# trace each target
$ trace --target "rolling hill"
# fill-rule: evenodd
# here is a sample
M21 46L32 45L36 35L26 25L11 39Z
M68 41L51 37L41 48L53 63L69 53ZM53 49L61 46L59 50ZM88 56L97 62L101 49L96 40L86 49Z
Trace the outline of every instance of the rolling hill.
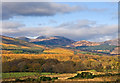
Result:
M2 36L0 36L2 38L2 42L0 44L1 44L3 53L7 53L5 52L9 51L13 53L38 53L42 52L45 48L45 46L38 45L25 41L10 37Z
M87 41L85 40L81 40L83 41L79 41L72 43L73 44L66 46L68 47L72 47L85 46L95 46L100 45L100 43Z
M60 36L54 36L50 37L40 36L39 37L35 39L30 39L25 37L13 38L4 36L0 36L2 37L2 43L1 43L3 46L3 48L1 49L6 50L21 49L21 50L19 50L21 54L21 52L22 51L22 52L25 51L25 53L39 53L40 49L42 52L44 48L45 49L49 47L50 48L62 47L66 48L66 46L69 50L69 48L76 49L84 51L97 52L111 54L119 54L116 52L118 52L116 47L118 43L117 44L118 40L118 39L111 40L103 42L92 42L84 40L80 41L76 41L76 42L67 38ZM20 53L18 52L16 52L18 53Z
M2 43L5 44L11 45L20 46L33 47L39 47L44 48L44 46L37 45L29 42L26 42L26 41L15 38L5 36L1 36L2 40Z
M114 48L114 50L109 54L116 54L120 55L120 47L118 47Z
M58 46L64 46L72 44L74 41L70 39L60 36L55 36L51 37L45 38L41 37L36 38L38 39L33 39L29 41L33 43L35 44L41 45L45 45L49 46L47 45Z
M119 43L120 39L120 38L118 39L109 40L102 43L105 44L118 46L120 46L120 41Z
M29 42L31 40L29 38L25 37L18 37L15 39L23 40Z
M93 46L104 45L108 45L119 46L118 43L120 39L115 39L102 42L94 42L83 40L79 41L75 41L61 36L54 36L48 37L44 36L40 36L35 39L30 39L26 37L18 37L17 39L23 40L29 42L34 43L40 45L45 45L56 46L54 45L62 46L71 47L86 46Z

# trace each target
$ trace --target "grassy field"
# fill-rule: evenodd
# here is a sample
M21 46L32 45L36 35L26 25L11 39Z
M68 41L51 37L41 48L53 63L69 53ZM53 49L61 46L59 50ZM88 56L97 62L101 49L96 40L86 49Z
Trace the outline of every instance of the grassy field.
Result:
M13 73L2 73L2 77L3 79L8 78L17 78L27 76L35 76L40 74L35 72L15 72ZM54 75L54 73L40 73L42 75L52 75L50 74Z
M51 73L53 74L49 73L41 73L40 78L42 76L54 78L52 77L58 77L58 80L55 80L54 83L78 83L85 81L83 82L87 82L92 81L89 83L120 83L120 77L118 75L112 76L108 76L96 77L91 79L90 77L89 79L83 78L85 79L81 78L73 79L69 79L67 78L73 77L77 75L76 73L69 73L59 74ZM3 78L4 78L2 83L13 82L15 82L16 78L18 79L18 78L22 80L24 79L24 80L30 77L32 80L32 78L37 79L38 79L35 75L39 74L38 73L32 72L21 72L17 73L18 72L14 73L3 73ZM43 82L40 83L48 83L47 81ZM27 81L27 83L29 82L32 83L33 81L30 82L31 81ZM48 82L51 83L52 83L54 82L50 81ZM9 79L4 79L7 78ZM17 83L19 83L18 81ZM27 77L24 77L25 76ZM96 82L97 81L99 82Z

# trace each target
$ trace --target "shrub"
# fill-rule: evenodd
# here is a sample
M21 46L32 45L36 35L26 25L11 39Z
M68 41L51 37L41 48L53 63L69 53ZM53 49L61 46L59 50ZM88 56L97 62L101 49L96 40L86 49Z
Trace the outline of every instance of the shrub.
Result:
M54 80L58 79L58 77L53 77L52 80Z
M68 79L81 78L85 78L89 79L90 78L94 78L94 75L92 73L88 72L83 72L80 74L79 72L76 76L72 77L68 78Z
M88 72L82 72L80 75L81 78L88 78L86 79L90 78L92 78L95 77L91 74L93 73Z
M38 81L51 81L52 80L51 77L49 77L41 76L43 77L40 77L39 76Z
M25 79L25 81L34 81L36 80L32 78L29 78Z
M69 77L71 78L67 78L70 79L74 79L76 77Z
M16 77L15 82L20 82L21 81L18 77L17 79Z

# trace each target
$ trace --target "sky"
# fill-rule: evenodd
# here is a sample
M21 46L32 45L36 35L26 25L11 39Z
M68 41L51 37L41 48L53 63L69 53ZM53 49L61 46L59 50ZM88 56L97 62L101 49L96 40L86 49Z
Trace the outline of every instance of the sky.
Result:
M35 38L39 36L63 36L77 41L81 40L96 41L104 41L113 39L117 38L118 34L118 3L116 2L3 2L2 5L2 35L13 37L23 37L23 36L31 38Z

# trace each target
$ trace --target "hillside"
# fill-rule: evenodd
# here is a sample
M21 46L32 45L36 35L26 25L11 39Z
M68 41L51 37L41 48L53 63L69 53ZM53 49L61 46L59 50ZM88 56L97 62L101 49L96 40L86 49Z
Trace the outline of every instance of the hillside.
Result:
M40 36L35 39L30 39L26 37L18 37L16 38L22 40L33 43L40 45L45 45L56 46L54 45L62 46L71 47L86 46L91 46L106 45L111 45L118 46L118 42L120 39L115 39L102 42L94 42L83 40L79 41L75 41L61 36L54 36L48 37L44 36Z
M79 41L72 43L72 44L67 46L67 47L71 47L84 46L95 46L100 45L100 43L87 41L85 40L81 40L83 41Z
M75 42L70 45L66 46L68 47L72 47L85 46L93 46L104 45L108 45L119 46L120 44L118 44L120 40L120 39L112 39L114 40L110 40L102 42L94 42L83 40Z
M110 40L102 42L93 42L84 40L75 42L70 45L68 45L65 47L78 49L80 50L85 51L95 52L109 54L118 54L118 48L115 47L119 45L118 44L119 39L113 39L115 40Z
M118 47L114 48L114 50L110 53L113 54L119 54L120 56L120 47Z
M5 50L9 50L9 51L11 50L16 52L13 52L16 53L35 53L39 54L38 53L43 51L43 49L45 49L49 47L51 49L58 47L61 47L70 49L74 50L72 49L76 50L77 49L83 51L96 52L108 54L118 54L116 50L117 50L116 45L118 41L117 39L107 41L103 42L92 42L84 40L80 41L76 41L76 42L67 38L60 36L56 36L50 37L40 36L35 39L30 39L25 37L13 38L4 36L0 36L2 37L2 42L3 48L1 49ZM17 49L20 49L16 51L18 52L15 51L16 48ZM43 46L41 45L46 45L44 46ZM44 47L46 46L47 46L48 47ZM28 41L30 42L27 42Z
M21 40L14 38L3 36L1 36L2 40L2 43L0 43L2 46L2 52L5 53L9 51L9 52L16 53L30 53L28 52L33 53L34 53L38 52L36 53L41 52L46 48L44 46L38 45L31 43Z
M44 48L44 46L38 45L28 42L26 42L26 41L14 38L5 36L1 36L2 40L2 42L5 46L5 44L19 46L32 47L39 47Z
M120 43L119 40L120 42L120 38L118 39L109 40L102 43L105 44L111 45L120 46L120 44L117 43Z
M51 45L56 46L54 45L60 46L64 46L72 44L74 41L70 39L60 36L52 36L54 37L47 37L49 38L42 37L38 37L37 39L33 39L29 41L31 42L39 45Z
M29 42L31 40L29 38L25 37L18 37L15 39L23 40Z
M110 51L111 53L114 49L115 48L117 47L112 45L107 45L103 44L102 45L92 46L79 46L75 48L81 50L85 51L96 52L101 53L110 54Z
M48 37L44 36L40 36L35 39L46 39Z

